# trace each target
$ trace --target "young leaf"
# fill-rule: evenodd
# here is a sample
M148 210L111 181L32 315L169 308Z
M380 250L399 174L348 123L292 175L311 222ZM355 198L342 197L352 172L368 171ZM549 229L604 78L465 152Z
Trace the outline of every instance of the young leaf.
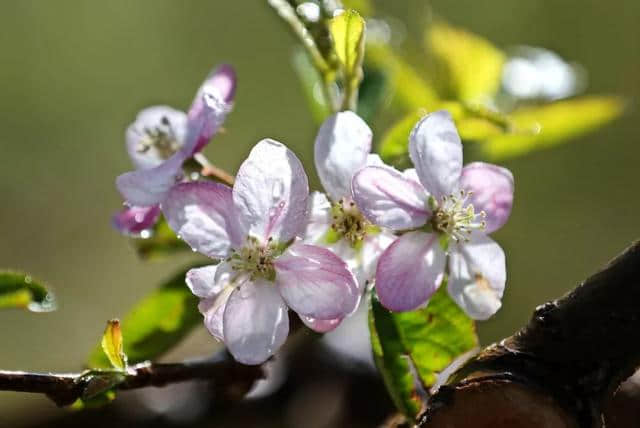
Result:
M187 251L191 251L188 245L183 241L177 238L176 234L171 229L164 218L162 216L154 226L150 236L143 238L132 238L132 242L141 258L147 260L154 260L163 258L178 252Z
M600 127L618 117L624 111L624 101L618 97L610 96L587 96L553 103L543 106L527 107L514 111L510 116L514 133L492 137L482 144L482 149L486 156L492 160L501 160L526 154L532 151L548 148L587 133Z
M348 80L355 77L359 74L364 54L365 26L365 20L354 10L348 10L343 13L331 19L329 23L329 30L334 43L335 52L338 58Z
M197 308L198 298L193 295L185 284L186 269L180 272L137 304L122 322L122 335L127 338L124 347L124 351L128 357L130 363L136 363L156 358L176 345L195 327L201 324L202 318ZM102 350L100 345L90 355L88 365L93 368L110 367L109 361Z
M101 342L101 346L105 354L113 367L122 370L126 370L127 358L123 350L123 338L119 320L113 319L108 322Z
M447 83L446 96L465 102L483 102L492 97L499 88L505 57L504 53L487 40L479 36L461 29L453 27L443 22L436 22L428 30L426 36L426 45L435 62L439 78Z
M0 270L0 309L11 308L17 308L26 309L33 312L48 312L56 309L56 304L54 296L45 286L42 282L27 274L8 270Z
M424 394L428 393L428 389L436 383L438 375L458 357L478 347L478 340L475 330L475 325L447 294L446 284L442 284L439 290L430 300L425 308L410 312L392 313L386 310L375 297L370 300L369 321L374 359L392 398L399 410L407 416L413 418L418 414L423 404Z

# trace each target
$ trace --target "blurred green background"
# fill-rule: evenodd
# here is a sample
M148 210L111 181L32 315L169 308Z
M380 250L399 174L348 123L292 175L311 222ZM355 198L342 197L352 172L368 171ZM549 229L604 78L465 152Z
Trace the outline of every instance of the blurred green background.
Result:
M25 270L52 283L59 300L58 312L36 315L18 311L0 311L1 339L0 368L13 370L78 371L104 328L105 319L124 316L130 307L180 265L181 260L158 263L139 262L131 245L110 227L110 216L122 203L113 185L116 175L132 168L124 149L123 131L141 107L161 103L185 110L202 78L216 63L229 62L237 68L239 79L236 107L225 125L227 130L205 150L211 161L233 172L255 142L268 136L288 144L310 167L315 128L291 65L291 52L296 42L264 1L200 0L179 1L161 0L112 1L77 0L0 0L0 194L3 202L0 211L0 266ZM495 237L507 250L509 275L504 306L494 319L479 326L483 344L504 337L526 322L535 305L565 293L640 235L639 212L640 117L636 105L640 90L640 2L629 0L488 1L434 0L428 4L451 23L482 35L502 47L521 44L547 47L584 66L589 74L589 93L613 93L625 96L630 103L628 112L616 123L575 142L507 162L516 179L516 199L512 219ZM23 425L61 415L44 397L0 392L0 427ZM407 25L408 39L420 40L428 3L414 0L381 1L376 1L377 15L395 17ZM171 356L175 357L210 353L215 344L202 330ZM371 123L378 136L384 130ZM309 168L314 186L318 180Z

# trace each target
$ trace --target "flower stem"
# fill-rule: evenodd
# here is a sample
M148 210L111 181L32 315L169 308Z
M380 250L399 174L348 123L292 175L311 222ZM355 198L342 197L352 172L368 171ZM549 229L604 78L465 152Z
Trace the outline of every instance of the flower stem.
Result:
M222 169L214 165L201 153L197 153L192 157L202 166L201 175L206 176L212 177L223 183L228 185L233 186L235 180L234 176Z
M334 71L322 54L318 48L316 42L307 28L298 16L293 6L285 0L268 0L269 4L288 25L296 37L300 40L312 63L319 73L321 77L323 94L327 104L330 108L331 112L337 111L337 104L335 100L333 88L333 80Z

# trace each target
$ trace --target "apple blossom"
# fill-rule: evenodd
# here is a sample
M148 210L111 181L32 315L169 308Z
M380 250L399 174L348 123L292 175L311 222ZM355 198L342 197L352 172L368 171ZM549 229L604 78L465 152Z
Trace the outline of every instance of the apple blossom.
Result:
M199 307L205 318L205 324L213 336L223 341L236 359L244 364L259 364L269 358L285 341L289 330L288 307L303 317L319 320L341 319L353 312L359 303L360 295L355 279L345 263L329 250L295 240L304 230L309 192L307 176L298 158L281 143L267 139L258 143L239 169L233 188L214 182L188 182L175 185L160 206L171 228L194 249L221 262L216 265L193 269L187 273L187 283L194 294L202 299Z
M448 274L448 290L453 299L474 319L487 319L499 309L506 280L505 256L501 247L486 235L500 228L509 217L513 200L513 176L508 170L494 165L478 162L462 167L462 144L450 114L445 111L438 111L425 117L417 123L410 136L410 157L416 169L403 174L389 167L371 166L358 171L353 181L354 198L364 214L373 223L405 233L386 249L378 263L376 274L376 290L382 304L392 311L410 311L425 304Z
M126 132L126 148L136 170L119 176L116 182L118 189L129 205L113 217L113 225L124 234L137 234L151 227L157 219L158 205L166 196L168 191L174 184L182 179L182 164L195 153L200 151L217 131L231 109L235 93L236 79L234 69L228 65L222 65L213 71L205 80L199 89L191 106L188 114L167 106L154 106L142 110Z
M358 115L350 111L344 111L331 116L321 125L315 141L314 156L316 169L321 182L328 196L319 192L312 193L309 203L309 218L304 237L305 242L323 246L328 248L344 260L354 274L362 292L368 281L373 279L378 258L384 249L396 238L388 229L375 226L364 217L352 197L351 184L354 173L368 165L383 165L378 155L370 154L371 149L372 131ZM306 323L324 331L332 330L339 325L340 320L325 322L303 319Z

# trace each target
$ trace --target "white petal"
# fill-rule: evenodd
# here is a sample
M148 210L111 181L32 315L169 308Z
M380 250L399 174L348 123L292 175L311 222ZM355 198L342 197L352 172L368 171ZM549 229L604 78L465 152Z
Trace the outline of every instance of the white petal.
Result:
M387 248L378 261L376 276L376 290L381 303L387 308L393 311L407 311L415 309L425 304L438 288L443 278L446 259L446 255L440 246L437 235L421 232L410 232L403 235Z
M353 196L358 207L369 220L378 225L396 230L406 230L422 226L427 222L430 213L426 206L428 195L420 184L406 178L399 172L393 168L373 166L361 169L353 178Z
M244 364L253 365L261 364L274 354L284 343L287 337L289 329L288 309L273 283L261 279L254 282L247 282L234 290L226 305L223 318L224 340L230 352L236 360Z
M313 318L326 320L343 317L354 311L359 303L360 295L355 279L344 262L329 250L318 246L295 243L273 262L276 272L276 283L281 294L288 306L299 314Z
M218 340L223 341L224 339L224 322L223 318L227 303L230 296L234 289L231 285L223 288L217 295L207 298L201 300L198 306L200 312L204 318L204 323L209 332Z
M314 159L317 172L321 182L330 197L335 201L351 195L351 179L358 170L366 165L367 158L371 150L372 131L360 117L351 111L344 111L329 117L321 126L315 141Z
M331 205L324 193L316 192L312 192L308 200L308 216L305 231L303 237L304 243L315 244L319 244L325 237L330 227L332 218L331 215Z
M470 317L479 320L487 319L497 312L501 305L501 300L504 290L506 279L506 266L504 252L498 244L485 235L475 234L472 238L471 242L453 247L450 256L449 265L450 273L448 287L449 294L465 311Z
M384 228L382 231L376 234L367 235L362 245L360 257L360 271L356 276L359 281L368 281L370 282L374 280L377 264L379 259L382 254L397 238L392 232Z
M215 282L216 272L221 265L210 265L202 267L190 269L186 275L186 280L187 285L193 294L201 298L206 298L213 297L221 291L223 284Z
M457 190L458 182L461 174L463 154L461 141L451 115L447 111L441 110L428 115L420 120L411 132L409 148L411 158L417 173L423 185L432 195L438 199Z
M172 189L162 206L163 212L170 226L178 236L186 242L194 249L212 258L219 259L227 257L232 248L239 248L244 239L245 234L238 223L232 199L232 192L229 187L218 183L200 181L179 184Z
M307 218L308 180L300 161L286 146L274 140L266 139L258 143L252 150L249 156L240 167L233 190L233 201L241 221L252 236L265 241L272 236L276 242L284 243L304 232L304 224Z
M149 139L149 134L162 133L176 142L177 148L181 147L184 142L187 119L187 115L183 112L167 106L154 106L145 109L139 112L135 121L127 128L125 136L127 151L136 169L147 169L155 167L161 164L165 160L158 151L155 146L145 146L143 143Z

